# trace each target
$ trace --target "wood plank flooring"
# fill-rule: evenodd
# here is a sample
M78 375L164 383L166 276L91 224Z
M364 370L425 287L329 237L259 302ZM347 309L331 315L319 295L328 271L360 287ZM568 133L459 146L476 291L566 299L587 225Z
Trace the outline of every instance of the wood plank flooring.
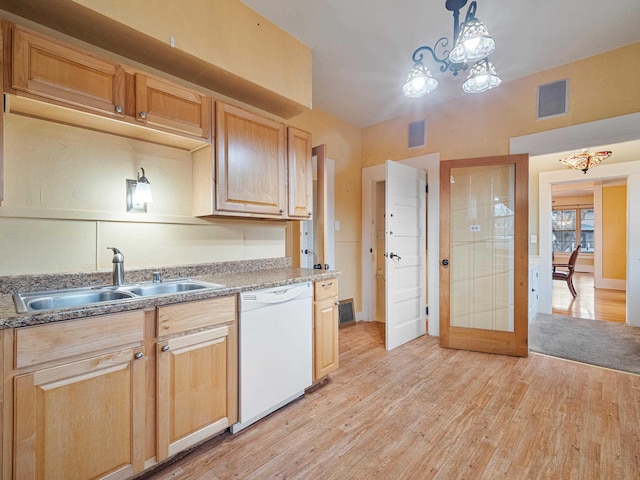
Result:
M552 296L552 312L556 314L590 319L622 322L626 321L626 291L594 288L594 274L586 273L574 273L573 281L577 292L576 298L572 297L565 281L553 281Z
M144 477L148 479L320 479L324 480L377 479L640 479L640 377L534 354L526 359L438 348L438 338L425 336L389 352L384 349L384 326L361 322L340 330L340 366L327 384L236 435L226 433L206 443L181 460Z

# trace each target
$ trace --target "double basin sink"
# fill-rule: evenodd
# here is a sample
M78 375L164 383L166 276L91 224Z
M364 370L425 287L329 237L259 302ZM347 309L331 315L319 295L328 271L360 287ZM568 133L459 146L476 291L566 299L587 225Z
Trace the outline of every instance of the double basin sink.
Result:
M145 297L152 297L206 289L214 290L224 288L224 285L182 278L182 279L167 280L159 283L141 283L116 286L89 287L26 293L18 293L13 296L17 312L20 313L78 307L105 302L110 302Z

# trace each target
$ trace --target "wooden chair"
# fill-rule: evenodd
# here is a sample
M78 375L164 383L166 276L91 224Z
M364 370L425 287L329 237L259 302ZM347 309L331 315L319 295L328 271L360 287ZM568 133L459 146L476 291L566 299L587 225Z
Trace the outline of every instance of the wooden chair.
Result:
M554 263L553 266L552 278L555 280L561 280L566 281L571 294L575 298L577 295L572 279L575 267L576 262L581 245L578 245L575 249L570 255L569 260L567 264L558 264ZM556 271L557 266L559 268L566 268L568 271Z

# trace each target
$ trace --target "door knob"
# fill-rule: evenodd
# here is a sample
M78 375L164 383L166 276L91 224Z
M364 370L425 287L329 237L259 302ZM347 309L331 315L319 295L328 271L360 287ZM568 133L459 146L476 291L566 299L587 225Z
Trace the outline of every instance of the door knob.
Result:
M447 266L449 264L449 260L447 259L443 259L442 261L442 265Z

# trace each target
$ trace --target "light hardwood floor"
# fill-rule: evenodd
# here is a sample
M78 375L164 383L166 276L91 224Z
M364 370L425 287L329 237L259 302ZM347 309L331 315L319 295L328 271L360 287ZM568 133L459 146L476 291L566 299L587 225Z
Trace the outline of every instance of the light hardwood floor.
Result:
M640 479L640 377L535 354L522 358L440 349L437 338L425 336L389 352L384 349L384 329L374 323L359 323L340 330L340 366L326 385L234 436L226 433L203 445L179 462L145 477L151 479L320 479L324 480L431 479Z
M603 320L617 322L626 322L626 292L617 290L594 288L594 278L592 273L574 273L573 281L577 292L576 298L572 297L565 281L554 280L552 291L552 313L561 315L577 317L588 319Z

